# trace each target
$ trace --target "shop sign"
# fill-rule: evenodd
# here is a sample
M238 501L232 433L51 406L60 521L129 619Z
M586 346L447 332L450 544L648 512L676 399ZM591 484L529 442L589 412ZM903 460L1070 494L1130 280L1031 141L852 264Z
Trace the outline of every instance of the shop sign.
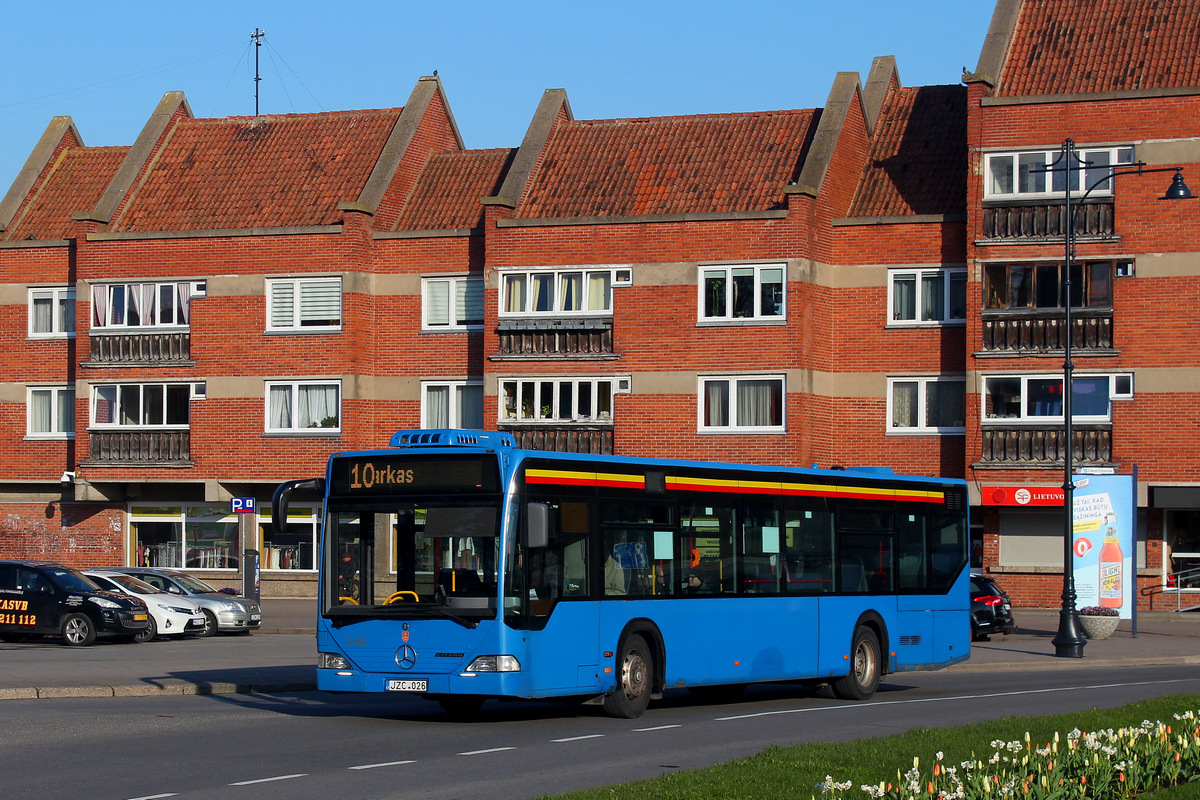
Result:
M1037 506L1063 507L1063 491L1061 487L996 486L982 486L981 491L982 506L1032 507Z

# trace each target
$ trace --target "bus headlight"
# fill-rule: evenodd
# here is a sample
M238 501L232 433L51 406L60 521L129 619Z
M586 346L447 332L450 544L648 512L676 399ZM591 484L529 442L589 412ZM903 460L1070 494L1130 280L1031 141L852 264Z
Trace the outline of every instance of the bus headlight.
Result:
M466 670L468 672L519 672L521 668L519 662L513 655L487 655L480 656L473 660Z
M337 653L318 652L318 668L325 669L349 669L350 666L347 660L341 655Z

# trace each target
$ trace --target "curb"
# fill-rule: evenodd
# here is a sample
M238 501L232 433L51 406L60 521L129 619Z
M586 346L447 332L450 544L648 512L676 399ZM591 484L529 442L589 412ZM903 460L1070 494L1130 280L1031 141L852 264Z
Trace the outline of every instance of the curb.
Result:
M0 701L10 700L167 696L251 694L265 694L316 690L316 681L308 682L288 682L253 684L220 683L190 684L185 683L167 684L61 687L40 687L0 689Z

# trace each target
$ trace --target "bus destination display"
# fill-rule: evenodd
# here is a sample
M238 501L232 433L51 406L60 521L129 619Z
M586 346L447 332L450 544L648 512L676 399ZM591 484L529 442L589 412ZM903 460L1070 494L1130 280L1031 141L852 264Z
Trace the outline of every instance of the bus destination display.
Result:
M477 457L428 459L382 455L378 456L358 456L335 459L333 468L331 493L336 494L356 494L478 492L498 491L498 468L494 460Z

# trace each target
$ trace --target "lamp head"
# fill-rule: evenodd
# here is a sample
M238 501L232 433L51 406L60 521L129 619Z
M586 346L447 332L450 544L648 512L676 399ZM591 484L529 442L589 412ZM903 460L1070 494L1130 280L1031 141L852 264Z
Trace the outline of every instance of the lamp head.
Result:
M1161 199L1168 200L1179 200L1194 199L1194 195L1184 181L1181 171L1176 171L1173 177L1170 185L1165 194Z

